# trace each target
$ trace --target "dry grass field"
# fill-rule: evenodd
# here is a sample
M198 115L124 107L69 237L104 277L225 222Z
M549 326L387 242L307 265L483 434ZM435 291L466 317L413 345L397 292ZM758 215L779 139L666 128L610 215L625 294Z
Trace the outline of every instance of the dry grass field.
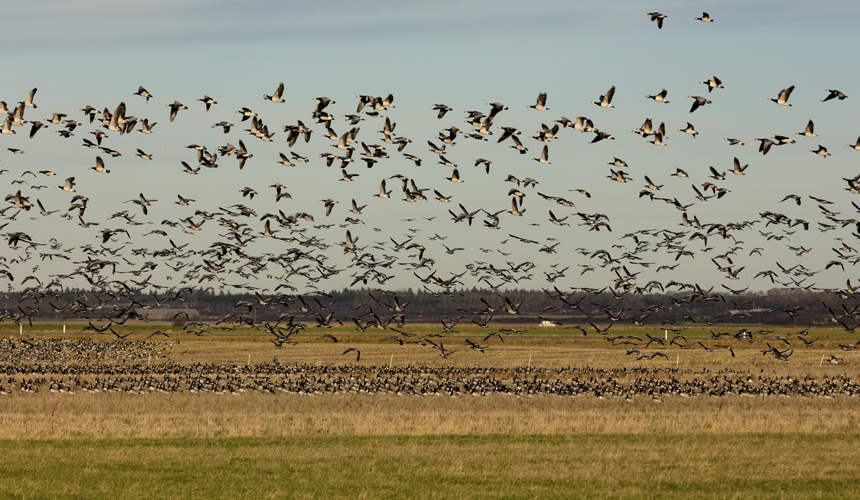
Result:
M764 387L762 380L801 381L816 387L848 387L860 379L860 355L839 349L845 333L834 330L811 331L808 338L822 338L807 348L786 330L768 333L768 340L752 343L730 339L712 340L708 330L684 332L690 342L701 341L705 346L730 345L734 351L652 346L642 352L664 351L669 358L637 361L624 346L562 330L536 330L483 341L486 330L468 327L436 341L457 352L443 359L432 347L384 341L381 333L310 330L296 338L297 345L275 348L264 334L249 330L209 336L181 335L181 329L146 325L130 339L140 340L159 327L171 337L155 337L128 362L56 354L51 363L53 374L15 373L0 376L0 387L17 388L24 381L42 383L39 394L14 389L0 398L1 497L18 498L804 498L849 498L856 495L859 399L844 392L804 392L782 395L649 393L631 390L640 381L691 383L706 380L726 386L746 381L750 387ZM393 377L392 373L427 372L434 378L460 379L461 391L420 395L388 390L355 390L327 393L243 390L234 393L140 390L50 392L50 379L92 383L107 376L94 374L61 375L62 370L126 365L148 370L216 365L251 374L276 366L321 377ZM476 396L462 389L462 381L471 377L498 379L513 387L519 381L617 383L622 393L559 395L546 392ZM20 352L16 362L7 358L0 367L39 365L17 332L0 335ZM790 339L794 352L787 362L761 352L780 335ZM53 325L40 325L51 333L34 333L32 343L51 338L110 340L104 335L61 334ZM656 335L662 331L641 328L611 332L615 335ZM467 347L465 338L490 345L483 354ZM349 346L361 350L361 359L342 352ZM439 328L428 324L414 333L434 333ZM833 354L842 358L841 365L822 361ZM286 375L269 375L266 380L289 379ZM340 342L319 336L333 333Z

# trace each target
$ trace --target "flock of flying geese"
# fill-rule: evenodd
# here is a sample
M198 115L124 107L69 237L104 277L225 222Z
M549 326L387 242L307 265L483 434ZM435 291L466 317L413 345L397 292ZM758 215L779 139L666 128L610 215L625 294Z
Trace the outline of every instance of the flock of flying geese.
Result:
M508 164L539 147L536 164L551 165L550 144L573 132L592 134L590 144L616 139L596 126L599 119L558 117L528 138L506 121L506 104L487 103L488 108L464 110L469 131L453 123L426 142L401 136L393 119L394 96L359 95L338 117L333 99L319 96L306 118L271 130L263 117L287 101L283 82L261 104L228 112L250 128L239 131L225 116L216 100L204 94L196 110L176 100L167 104L166 122L132 116L125 102L101 110L88 104L75 113L54 111L49 119L37 120L36 88L13 108L1 101L2 135L35 137L42 129L54 128L60 140L73 144L80 131L92 127L81 145L94 151L92 174L76 173L40 197L38 181L57 174L49 170L26 170L23 137L10 137L12 158L3 158L4 174L14 185L0 214L8 251L0 260L0 277L25 299L46 304L62 287L80 289L85 280L92 289L114 293L123 320L138 319L132 309L153 292L179 299L195 286L209 290L229 288L255 293L260 306L275 303L311 312L300 304L298 293L321 293L326 280L337 277L351 286L383 287L398 274L414 277L423 289L439 294L453 294L458 286L480 285L499 291L504 285L526 287L539 266L549 282L576 276L566 274L575 258L584 260L579 275L605 268L613 294L694 290L689 301L714 299L714 294L693 283L644 281L638 276L649 267L669 271L696 255L707 255L727 280L739 280L746 267L734 263L766 249L745 247L741 232L758 233L802 256L811 250L790 243L798 229L841 232L834 259L816 270L799 265L763 270L754 276L787 287L816 290L812 277L831 267L858 263L860 256L848 241L860 237L860 221L835 210L830 200L811 196L824 218L816 223L769 210L748 221L701 221L677 195L660 196L662 186L647 176L638 198L664 202L679 211L680 228L642 229L622 235L612 249L586 248L588 232L613 232L609 215L578 210L592 202L588 189L568 189L579 201L567 199L557 181L540 184L540 169L523 169L535 178L507 173L509 204L495 210L473 207L464 191L448 194L445 182L420 188L415 176L382 173L377 194L357 194L350 201L323 197L316 209L291 210L288 186L276 180L291 177L296 166L340 167L339 182L350 183L395 165L399 171L434 163L452 170L440 179L458 185L479 176L501 177L493 163ZM128 152L108 147L116 135L176 133L183 113L211 113L219 119L210 126L223 132L225 145L188 145L188 158L175 167L176 174L201 175L217 168L239 168L260 162L271 170L270 196L277 208L259 214L264 190L238 185L228 201L195 200L177 193L176 210L170 214L159 200L143 193L125 202L135 205L96 222L85 218L106 181L91 176L111 174L110 162ZM394 190L397 185L403 203L427 203L426 217L409 219L409 235L392 235L382 223L371 231L360 217L369 204L394 203ZM554 232L542 242L508 233L496 242L492 237L510 218L531 217L533 227L548 223L559 229L578 219L580 248L564 248ZM38 236L32 221L45 217L50 225L77 224L98 242L77 245ZM503 148L495 159L474 158L478 173L461 176L457 144L491 141ZM445 223L471 225L482 218L481 236L448 246L438 223L428 224L440 215L451 220ZM691 190L698 203L725 197L731 191L722 185L728 174L710 166L710 180ZM477 245L487 258L467 263L459 273L437 271L436 260ZM655 146L666 146L667 131L649 118L632 131ZM633 181L632 169L622 158L612 157L609 180L621 183ZM288 324L264 325L280 348L298 328L291 315ZM757 139L761 155L796 140L777 135ZM267 159L244 142L255 140L288 148ZM455 110L445 104L427 105L436 120L449 120ZM767 100L789 108L793 84ZM690 115L714 103L706 97L691 95ZM614 86L590 104L613 109ZM547 93L540 93L530 109L542 113L549 111ZM703 80L709 94L726 89L720 77ZM505 312L518 315L519 304L499 292ZM19 322L38 314L38 308L5 314ZM89 317L93 304L79 299L74 315ZM845 101L847 94L827 88L823 101ZM166 277L177 285L157 283L155 267L170 268ZM860 194L860 175L845 180L849 193ZM848 280L847 288L832 291L849 301L858 296ZM749 167L735 157L731 173L743 177ZM149 162L156 156L141 145L133 156ZM132 94L149 102L157 97L142 86ZM644 98L669 105L666 89ZM273 290L253 284L264 275L278 285ZM696 138L700 134L690 121L678 131ZM53 208L63 202L57 189L72 196L67 210ZM656 266L652 254L668 256L675 264ZM318 312L318 326L330 326L336 319ZM33 270L25 277L12 275L12 265ZM653 11L647 14L662 28L666 15ZM811 119L799 136L816 137ZM362 123L378 122L381 129L373 136ZM792 194L783 198L799 205L808 198ZM821 145L810 151L825 158L831 154ZM745 145L741 139L724 138L732 148ZM540 197L526 216L526 198ZM289 189L317 188L299 180ZM721 286L734 296L748 290ZM678 167L673 177L688 178L690 174ZM366 242L376 233L385 234L381 241ZM73 269L56 273L65 260ZM786 360L789 355L774 349L776 358ZM706 12L697 21L714 22ZM47 258L50 271L38 272ZM350 207L343 221L341 203ZM379 328L384 321L377 319L369 323ZM442 358L453 351L440 347ZM709 242L720 241L720 253ZM325 139L324 148L311 138ZM522 264L506 261L510 254ZM354 163L367 168L358 174ZM850 148L860 151L859 139ZM474 280L461 279L467 272Z

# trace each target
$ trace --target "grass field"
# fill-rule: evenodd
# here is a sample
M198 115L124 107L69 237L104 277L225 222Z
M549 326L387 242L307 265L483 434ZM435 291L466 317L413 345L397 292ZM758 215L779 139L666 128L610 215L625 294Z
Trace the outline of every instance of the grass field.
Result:
M579 433L570 435L392 436L307 436L283 438L168 439L27 441L2 441L0 447L3 454L1 495L10 498L258 498L731 498L856 498L856 479L860 466L855 459L858 435L749 434L727 435L597 434Z
M633 398L582 396L426 396L352 393L315 396L280 393L206 394L16 393L0 397L0 498L849 498L857 496L858 399L853 397L790 397L766 396ZM619 370L618 378L637 377L633 369L647 367L652 377L766 376L829 380L859 380L860 355L839 350L843 330L812 330L807 338L822 337L813 347L805 347L791 336L793 329L776 330L755 344L731 339L711 340L707 328L684 333L706 345L729 344L735 352L659 347L670 359L637 361L624 353L628 346L612 344L596 336L571 335L569 330L534 330L493 340L484 354L465 347L465 338L480 340L487 330L468 326L441 340L457 352L444 360L431 347L383 342L386 332L358 334L353 330L309 330L298 338L298 345L276 349L259 330L236 331L227 336L180 336L180 329L143 324L136 340L159 328L172 337L157 337L159 356L135 359L137 363L208 363L238 365L265 363L277 356L281 363L314 366L350 365L371 370L385 365L516 369L527 365L552 371L567 366ZM761 354L761 347L778 335L790 338L795 352L787 363ZM68 333L35 334L58 325L34 325L33 338L85 338L110 341L114 336ZM663 330L627 327L614 335L659 335ZM347 346L361 349L361 361L342 353ZM823 355L841 355L843 364L821 363ZM439 328L429 325L408 331L434 333ZM75 364L73 358L63 358L60 367ZM319 337L332 332L341 342ZM11 331L0 337L18 339Z

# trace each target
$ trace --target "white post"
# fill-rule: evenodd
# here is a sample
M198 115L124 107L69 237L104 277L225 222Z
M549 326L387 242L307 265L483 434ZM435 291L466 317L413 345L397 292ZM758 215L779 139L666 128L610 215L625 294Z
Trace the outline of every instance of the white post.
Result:
M393 355L392 353L390 360L389 368L391 368L393 364Z
M63 332L65 335L66 331L66 325L63 325Z
M678 367L679 363L679 355L676 355L676 367Z
M530 368L531 358L532 356L530 352L528 364L528 368Z
M19 334L23 335L23 324L21 323L19 323Z
M668 340L668 330L665 330L664 328L664 335L666 340Z
M251 355L249 353L248 357L248 361L247 364L250 365L250 359Z
M819 366L822 366L824 359L824 355L822 355L821 360Z
M151 362L151 352L148 357L148 366L150 366Z

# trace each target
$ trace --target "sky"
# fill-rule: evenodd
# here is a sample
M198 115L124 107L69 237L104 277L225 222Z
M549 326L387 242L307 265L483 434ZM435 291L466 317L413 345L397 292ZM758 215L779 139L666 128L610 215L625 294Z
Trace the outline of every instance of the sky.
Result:
M498 268L533 261L532 280L506 283L505 288L609 287L619 275L611 267L626 265L639 286L652 280L766 290L777 285L756 273L775 270L780 281L831 289L852 278L854 252L831 250L860 245L850 225L821 233L818 223L832 224L808 195L834 202L826 207L842 220L856 217L860 200L846 190L860 152L846 147L860 136L854 83L860 80L850 51L857 46L860 6L852 2L742 2L457 2L233 2L204 0L181 2L2 2L8 23L0 52L7 67L0 95L11 109L34 87L36 109L26 108L24 119L46 122L54 112L82 122L69 139L58 136L63 125L50 125L28 139L29 123L0 138L0 183L58 213L21 212L1 230L6 234L22 231L41 244L54 238L72 251L70 261L41 259L46 247L33 251L28 261L22 247L2 250L16 290L28 274L48 283L54 275L71 273L86 257L79 247L100 244L102 229L127 229L107 243L133 264L119 266L126 271L154 261L153 281L173 287L188 279L168 268L164 259L130 254L132 249L161 250L173 242L200 251L225 238L215 219L193 234L161 224L240 203L255 209L258 218L233 218L259 234L262 214L307 212L316 220L299 225L328 244L326 264L345 271L317 286L330 290L348 286L357 271L337 244L345 240L344 218L355 217L364 223L347 227L368 253L398 257L385 288L421 288L409 263L419 263L413 252L393 252L391 241L412 237L436 263L415 272L444 278L477 261ZM380 113L396 124L395 134L413 141L402 151L423 158L420 168L380 138L384 118L364 117L358 141L385 146L389 156L368 170L360 160L345 169L355 180L342 183L338 166L326 167L320 152L339 152L311 116L318 96L332 99L333 130L339 135L350 129L342 115L355 113L359 95L385 96L394 94L394 106ZM108 132L102 144L123 154L116 158L80 145L96 129L79 110L88 105L113 112L124 101L128 114L158 123L151 134ZM604 248L615 258L637 246L623 235L645 229L687 231L682 243L695 254L677 259L665 248L606 266L585 254ZM697 229L680 226L682 212L669 204L639 196L646 175L662 188L654 196L679 200L702 224L759 221L729 238L688 239ZM448 210L510 210L508 175L538 180L537 187L524 188L523 217L500 213L499 229L485 228L483 212L471 225L453 222ZM548 144L550 165L535 162L545 144L531 138L547 123L584 116L616 139L590 143L594 135L564 128ZM196 166L195 143L210 150L241 140L252 155L242 170L230 155L194 176L183 173L182 161ZM486 143L462 136L474 128L464 122L467 109L488 113L494 101L509 107L496 116ZM444 156L457 165L463 183L444 181L452 173L426 145L452 125L463 131ZM66 211L73 194L54 187L73 175L76 193L90 198L84 220L100 225L81 229L76 211ZM250 126L234 111L250 107L276 135L266 143L242 131ZM229 274L224 283L249 283L273 291L283 273L272 267L251 279ZM666 147L655 146L633 132L647 118L667 128ZM405 175L427 190L429 201L404 202L395 175ZM297 245L263 237L248 244L248 254L281 253ZM288 146L282 126L300 120L314 131L310 141ZM499 126L516 127L528 152L522 155L498 141ZM692 187L709 181L730 191L721 199L697 200ZM810 229L766 224L766 210L810 222ZM612 230L589 231L576 213L607 215ZM749 166L746 175L711 180L709 167L728 172L735 157ZM785 135L798 141L760 154L756 138ZM732 280L711 259L736 247L731 266L740 279ZM608 180L614 157L625 160L629 183ZM278 165L279 154L293 151L311 160L292 167ZM798 263L816 274L810 277L779 273L777 263L787 269ZM591 104L614 85L613 109ZM789 107L767 101L793 84ZM145 214L131 201L141 194L157 200ZM167 106L176 100L188 106L171 124ZM293 197L275 202L273 183L283 184ZM529 109L541 92L548 94L546 112ZM692 113L690 96L704 96L713 101ZM393 191L390 199L375 198L382 178ZM285 103L266 101L282 81ZM537 194L566 197L576 208L559 205ZM464 286L480 286L482 273L461 277ZM97 156L104 159L110 174L90 170ZM228 135L212 125L224 119L236 124ZM454 109L439 120L432 106L443 103ZM478 157L492 160L489 175L473 164ZM716 76L725 88L712 90L699 83ZM550 209L559 218L569 215L568 227L549 222ZM821 102L834 87L849 98ZM219 102L209 111L197 100L206 94ZM645 98L666 89L669 105ZM661 30L648 14L656 11L667 15ZM817 137L797 136L812 119ZM351 199L366 207L360 216L348 212ZM125 209L138 226L110 216ZM327 218L321 198L339 201ZM132 94L142 85L154 96L148 101ZM289 282L301 292L309 284L296 275ZM639 235L655 249L663 236ZM176 206L177 195L196 200L190 207ZM432 199L434 189L453 199L448 204ZM568 267L552 285L544 275ZM700 134L694 137L679 131L690 122ZM23 175L27 171L52 170L57 176ZM260 193L252 200L239 193L247 186ZM830 151L827 158L810 153L821 144ZM802 205L782 199L790 193L802 196ZM138 147L153 157L150 162L135 156ZM536 249L559 242L553 255ZM689 173L688 179L670 175L679 167ZM84 279L71 278L67 286L86 286ZM731 147L725 138L739 138L745 145ZM695 21L705 10L715 22ZM441 245L464 248L450 256ZM145 235L156 228L169 236ZM673 271L655 269L681 262ZM510 234L541 243L525 244ZM589 199L571 189L588 190Z

